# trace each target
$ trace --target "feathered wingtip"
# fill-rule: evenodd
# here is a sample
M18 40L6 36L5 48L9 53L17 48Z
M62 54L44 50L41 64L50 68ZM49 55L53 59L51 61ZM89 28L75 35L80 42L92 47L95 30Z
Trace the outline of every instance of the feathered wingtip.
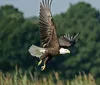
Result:
M46 8L47 7L51 8L51 5L53 0L42 0L42 3L40 1L40 5L41 4L43 4Z
M64 35L63 37L69 41L70 42L76 42L78 39L78 37L80 33L78 33L74 35L72 35L68 33L69 34Z
M80 33L77 33L76 36L75 34L73 39L76 41L78 40L78 37Z

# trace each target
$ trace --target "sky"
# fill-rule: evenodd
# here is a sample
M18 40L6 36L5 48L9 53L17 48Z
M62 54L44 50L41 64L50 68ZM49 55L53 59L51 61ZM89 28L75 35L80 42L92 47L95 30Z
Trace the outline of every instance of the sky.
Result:
M39 9L40 5L39 7L40 3L41 0L0 0L0 6L7 5L5 4L9 5L13 5L16 9L17 8L22 12L23 12L25 17L39 16ZM69 8L70 4L75 4L79 2L80 1L84 1L92 5L92 7L94 7L98 10L100 10L100 0L53 0L52 7L52 13L53 15L58 14L62 12L68 11L66 10Z

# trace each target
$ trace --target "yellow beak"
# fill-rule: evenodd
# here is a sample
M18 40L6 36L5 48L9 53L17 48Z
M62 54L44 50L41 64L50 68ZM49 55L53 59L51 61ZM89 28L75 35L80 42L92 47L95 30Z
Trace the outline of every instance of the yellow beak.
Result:
M69 53L70 53L70 50L66 49L66 52Z

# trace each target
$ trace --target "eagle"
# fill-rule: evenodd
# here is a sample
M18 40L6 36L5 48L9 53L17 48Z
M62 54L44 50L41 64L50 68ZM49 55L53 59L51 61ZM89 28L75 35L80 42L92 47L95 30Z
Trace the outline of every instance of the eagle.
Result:
M68 48L74 45L76 42L78 38L77 38L79 34L80 33L77 33L74 35L69 34L69 33L62 36L58 38L57 35L56 30L56 26L53 19L51 11L51 4L53 0L42 0L42 2L40 2L40 6L39 21L39 27L40 39L41 47L40 47L33 45L29 48L29 52L31 55L36 57L40 59L39 63L38 61L38 66L42 64L44 64L41 67L42 72L45 69L48 62L49 61L55 56L59 55L60 54L65 54L70 53L70 50Z

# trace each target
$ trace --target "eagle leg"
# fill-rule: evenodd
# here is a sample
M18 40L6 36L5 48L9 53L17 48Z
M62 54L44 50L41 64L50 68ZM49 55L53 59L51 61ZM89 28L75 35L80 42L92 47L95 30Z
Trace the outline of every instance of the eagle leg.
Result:
M47 52L45 53L40 57L40 61L38 63L38 67L43 61L44 60L45 62L45 57L47 56Z
M42 66L41 67L42 72L44 69L45 71L47 60L48 62L49 57L45 57L47 58L44 58L44 65Z
M42 60L48 55L48 51L47 51L44 53L43 54L40 58L40 60Z
M38 67L42 62L42 60L41 59L38 63Z
M46 64L45 63L42 67L41 65L41 71L45 70L46 66Z

